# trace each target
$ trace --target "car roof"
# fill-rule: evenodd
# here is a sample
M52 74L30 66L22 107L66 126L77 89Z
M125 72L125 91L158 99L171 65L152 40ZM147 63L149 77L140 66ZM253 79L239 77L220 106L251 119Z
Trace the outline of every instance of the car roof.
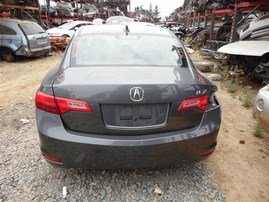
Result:
M4 18L0 18L0 21L5 22L16 23L17 24L29 22L33 23L33 21L22 20L18 19Z
M166 29L160 27L154 26L138 26L134 24L127 25L121 24L119 25L105 25L89 26L91 27L86 26L82 27L77 33L77 35L92 34L99 34L119 33L123 33L127 26L130 33L141 34L161 35L167 36L171 36L171 32Z
M94 22L86 21L72 21L65 23L66 25L71 24L69 25L74 25L86 23L95 24ZM64 24L63 23L63 25L64 25Z
M88 21L70 21L72 22L68 22L63 24L59 26L61 29L69 29L80 24L88 24L95 25L95 23Z
M67 23L75 23L73 24L78 23L76 24L83 23L94 23L91 21L87 21L75 20L76 21L71 21Z
M128 17L124 16L112 16L106 19L106 24L122 24L122 22L133 22L134 20Z

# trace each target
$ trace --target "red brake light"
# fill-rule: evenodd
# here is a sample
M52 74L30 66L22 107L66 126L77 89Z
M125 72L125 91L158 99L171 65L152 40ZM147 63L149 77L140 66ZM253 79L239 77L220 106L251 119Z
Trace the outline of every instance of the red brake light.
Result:
M206 107L208 103L208 95L200 97L199 97L186 100L183 101L178 109L179 111L189 109L197 108L203 110L201 111L205 111L206 109Z
M58 114L60 115L69 111L78 111L89 112L93 112L93 111L89 105L84 101L68 99L64 98L55 97L38 91L36 94L36 106L37 108L50 113Z
M49 95L41 92L37 90L35 102L37 108L39 109L50 113L59 114L59 111L57 106L55 100L54 96Z
M69 99L56 97L57 98L55 98L59 108L61 114L65 113L69 111L78 111L89 112L93 112L93 111L89 105L84 101L77 100L73 100Z

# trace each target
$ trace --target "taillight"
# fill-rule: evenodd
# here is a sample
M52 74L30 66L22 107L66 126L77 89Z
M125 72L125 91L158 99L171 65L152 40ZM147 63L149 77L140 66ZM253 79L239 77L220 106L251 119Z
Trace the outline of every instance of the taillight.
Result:
M189 109L197 108L203 111L205 111L208 103L208 99L209 99L208 95L204 96L195 98L193 98L186 100L183 101L178 109L179 111Z
M68 99L64 98L55 97L56 101L60 111L60 114L67 113L65 112L72 111L78 111L89 112L93 112L93 111L90 107L85 101L75 100Z
M55 100L54 96L49 95L41 92L39 91L37 91L35 101L36 107L39 109L50 113L59 114L59 111L57 106Z
M69 99L56 97L37 91L36 96L36 106L37 108L47 112L61 115L69 111L76 111L89 112L93 112L93 111L89 105L84 101L76 100Z

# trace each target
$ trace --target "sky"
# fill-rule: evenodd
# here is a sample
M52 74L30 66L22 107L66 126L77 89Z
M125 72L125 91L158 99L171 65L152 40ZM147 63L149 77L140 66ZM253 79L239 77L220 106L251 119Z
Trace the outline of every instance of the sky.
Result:
M157 5L160 12L160 16L162 17L169 16L175 9L175 8L179 7L183 5L184 0L131 0L131 11L134 11L135 6L136 7L140 7L138 6L143 5L144 10L145 9L149 9L150 2L151 4L152 2L152 7L154 10L155 6L156 5Z

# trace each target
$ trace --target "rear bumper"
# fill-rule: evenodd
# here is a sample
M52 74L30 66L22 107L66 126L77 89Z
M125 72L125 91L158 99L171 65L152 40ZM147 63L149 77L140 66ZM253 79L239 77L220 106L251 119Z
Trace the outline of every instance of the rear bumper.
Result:
M51 156L61 159L62 164L56 164L49 162L54 165L69 168L113 169L128 168L164 167L178 164L187 161L196 161L205 159L208 156L201 156L204 152L215 148L217 141L217 136L220 125L220 109L219 107L214 110L209 111L205 113L200 125L194 128L186 130L147 135L133 136L118 136L91 134L77 133L68 131L62 126L60 117L56 115L52 115L43 111L37 110L37 122L40 140L41 151L45 154ZM43 122L47 126L42 125Z
M137 168L158 167L162 167L174 165L187 161L197 161L205 159L207 156L201 156L203 152L215 148L216 144L216 139L218 131L207 135L189 140L177 141L170 143L142 146L132 146L130 141L130 146L114 146L77 143L58 140L40 134L41 145L41 149L45 154L49 153L49 155L62 159L63 164L55 164L48 160L50 164L68 168L80 168L103 169Z

